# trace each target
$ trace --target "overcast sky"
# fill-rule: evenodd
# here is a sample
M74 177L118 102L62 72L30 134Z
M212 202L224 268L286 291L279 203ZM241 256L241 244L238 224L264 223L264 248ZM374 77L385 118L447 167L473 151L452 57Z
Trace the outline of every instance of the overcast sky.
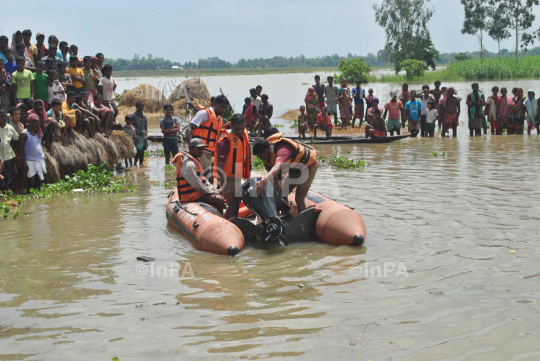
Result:
M47 2L28 0L23 7L29 11L23 11L18 1L3 2L0 34L10 35L16 30L32 29L34 38L37 31L55 35L71 44L78 44L80 56L103 52L107 58L130 58L137 53L143 56L151 55L180 62L197 61L198 57L205 58L215 56L233 62L243 58L267 58L275 56L299 56L314 57L334 54L343 55L350 53L361 55L374 54L384 46L385 36L383 29L375 23L372 5L381 1L358 0L354 1L336 0L273 0L269 1L177 0L146 1L141 0L75 1L53 0ZM464 11L458 0L431 0L427 4L436 11L428 25L436 48L441 52L475 51L479 49L476 37L461 34ZM485 44L486 50L497 51L497 43L487 37ZM537 17L533 27L538 28L540 24L540 9L536 6L533 10ZM513 39L505 40L502 48L513 50Z

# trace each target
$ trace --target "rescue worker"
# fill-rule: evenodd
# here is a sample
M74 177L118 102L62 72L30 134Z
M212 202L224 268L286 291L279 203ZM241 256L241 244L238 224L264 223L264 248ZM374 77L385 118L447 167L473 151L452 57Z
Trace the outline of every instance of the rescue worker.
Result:
M283 137L283 133L276 133L265 140L261 139L256 142L253 147L253 153L263 161L268 174L255 184L257 195L262 193L268 180L272 181L274 185L277 189L281 189L283 197L287 197L296 187L295 199L299 214L306 209L305 200L307 194L315 177L318 168L316 152L314 148L290 139ZM284 175L285 175L280 187L277 180Z
M186 130L186 136L188 143L193 138L200 138L208 147L204 149L203 153L200 159L204 170L204 173L210 183L213 183L212 178L212 167L214 163L214 155L218 136L223 124L221 116L227 109L229 105L228 99L224 95L220 95L215 98L214 105L199 111L197 113L193 118Z
M173 163L176 162L177 184L180 203L195 202L203 202L213 206L223 215L224 199L212 185L208 182L203 173L203 167L200 158L203 155L204 149L208 147L200 138L193 138L189 143L189 151L178 153L173 159Z
M225 214L226 219L237 217L241 200L241 190L242 178L246 179L250 177L251 167L251 151L244 116L240 114L234 114L231 119L230 125L230 129L225 129L221 132L220 137L217 143L215 159L215 165L223 196L227 203L227 210Z

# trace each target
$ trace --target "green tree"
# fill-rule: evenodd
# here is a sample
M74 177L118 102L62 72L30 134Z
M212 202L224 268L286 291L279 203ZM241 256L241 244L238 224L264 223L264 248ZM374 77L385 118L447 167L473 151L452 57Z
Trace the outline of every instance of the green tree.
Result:
M410 59L406 59L401 62L399 66L401 69L405 70L407 79L412 80L414 76L422 76L424 73L425 67L424 62L420 60Z
M350 83L354 82L358 79L361 79L363 83L367 83L368 79L367 76L372 68L361 59L342 59L339 64L338 69L340 73L339 75L336 75L336 82L342 78L347 78Z
M490 4L496 6L496 11L498 11L502 17L508 19L509 23L509 28L515 32L515 58L516 66L518 65L519 47L526 47L531 44L539 37L540 29L533 32L527 31L531 28L535 18L533 11L533 5L540 5L540 0L490 0Z
M460 62L468 60L472 58L472 56L467 52L460 52L452 57L458 62Z
M491 8L488 12L488 18L487 25L488 35L493 39L497 41L498 47L498 53L499 65L501 61L501 50L500 45L502 40L512 37L508 29L510 25L509 18L506 17L504 13L497 11L497 9Z
M426 44L432 44L427 24L433 15L433 10L426 7L426 0L383 0L381 5L374 4L373 6L377 23L385 29L386 37L385 49L390 52L390 59L394 64L395 69L397 73L403 60L410 59L422 60L434 67L434 59L428 56L439 53L433 48L429 51L425 52L423 48Z
M480 58L482 63L484 58L483 36L488 27L487 20L489 5L487 0L461 0L462 5L464 6L465 14L465 18L461 32L465 34L473 35L477 37L480 47Z

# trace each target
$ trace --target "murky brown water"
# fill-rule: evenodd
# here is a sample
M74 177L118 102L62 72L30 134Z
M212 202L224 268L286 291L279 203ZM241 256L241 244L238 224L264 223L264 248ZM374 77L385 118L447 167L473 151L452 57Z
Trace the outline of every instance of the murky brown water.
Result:
M355 208L364 218L369 232L365 248L336 247L315 242L263 249L249 247L233 259L200 252L168 225L165 217L166 187L156 185L140 186L134 194L58 196L24 206L30 217L0 222L2 255L0 259L0 360L103 359L173 359L203 357L212 359L298 356L303 359L402 359L419 360L442 359L540 359L539 334L540 193L539 188L540 137L505 136L470 139L464 136L454 139L408 139L384 145L327 147L317 149L326 155L338 152L371 161L371 168L361 171L320 172L314 189ZM173 172L164 173L161 160L150 160L148 171L130 175L141 184L173 179ZM143 277L137 273L145 270L136 257L144 255L158 259ZM448 152L446 157L432 157L431 151Z
M540 137L509 136L469 138L461 125L458 139L407 139L384 145L316 147L320 154L330 155L335 153L371 161L371 168L354 171L319 171L314 190L355 208L364 218L368 232L365 248L337 247L314 242L280 247L259 248L248 246L238 257L230 258L199 252L166 223L165 210L168 188L154 183L174 180L174 172L164 172L162 159L150 159L146 171L128 175L142 185L133 193L117 195L72 195L31 202L23 207L31 216L0 222L0 360L109 359L116 356L123 360L263 358L293 356L302 359L514 360L540 359L539 267L540 261ZM144 255L156 258L156 263L144 265L135 258ZM290 109L297 103L295 98L279 108ZM431 151L446 152L447 156L432 157ZM468 85L460 84L457 91L464 93ZM273 98L290 97L286 91ZM254 77L252 83L266 83ZM483 83L484 90L493 84Z

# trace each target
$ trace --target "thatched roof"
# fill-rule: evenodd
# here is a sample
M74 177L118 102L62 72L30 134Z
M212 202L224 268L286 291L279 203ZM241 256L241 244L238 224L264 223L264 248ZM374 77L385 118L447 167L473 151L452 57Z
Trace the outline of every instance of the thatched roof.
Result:
M209 102L211 97L206 85L200 78L190 78L185 80L173 91L169 100L172 104L173 103L178 100L185 99L190 95L192 97L200 100Z
M162 92L158 89L148 84L142 84L132 89L126 90L121 94L119 101L119 106L126 106L130 107L135 105L138 101L143 101L145 104L145 111L153 113L154 112L159 112L163 106L167 101L164 96Z

